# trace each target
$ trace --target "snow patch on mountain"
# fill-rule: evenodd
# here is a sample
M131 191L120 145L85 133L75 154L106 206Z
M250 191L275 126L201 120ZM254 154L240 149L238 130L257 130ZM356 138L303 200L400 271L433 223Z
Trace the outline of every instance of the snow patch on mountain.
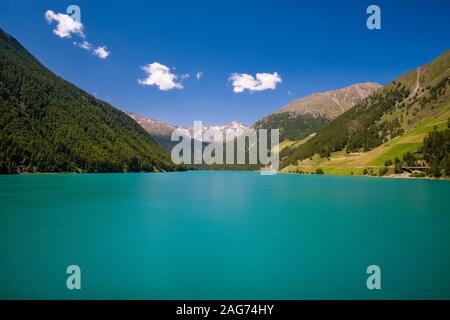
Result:
M188 136L194 139L194 127L189 128L184 126L179 126L173 125L154 119L141 116L135 113L127 112L127 114L147 131L151 134L158 137L166 136L169 140L175 130L180 136ZM251 128L238 121L232 121L231 123L222 125L210 125L202 124L202 141L208 143L221 141L227 142L245 133L245 132Z

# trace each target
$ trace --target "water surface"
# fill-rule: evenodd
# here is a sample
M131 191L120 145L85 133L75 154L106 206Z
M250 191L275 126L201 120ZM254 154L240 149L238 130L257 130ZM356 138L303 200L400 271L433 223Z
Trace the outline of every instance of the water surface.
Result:
M0 176L0 298L39 299L53 298L122 299L372 299L450 298L450 181L439 181L291 175L262 176L256 173L234 172L183 172L156 174L89 174ZM366 286L366 267L373 264L380 265L382 274L382 291L369 291ZM66 286L66 267L73 264L79 265L82 271L82 290L69 291Z

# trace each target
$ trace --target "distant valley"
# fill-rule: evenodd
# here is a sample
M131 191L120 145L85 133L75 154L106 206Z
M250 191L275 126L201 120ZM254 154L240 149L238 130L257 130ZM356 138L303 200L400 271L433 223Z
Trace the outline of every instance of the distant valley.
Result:
M283 172L300 173L324 173L342 175L379 175L409 173L418 169L417 175L431 174L437 176L450 175L450 147L446 137L450 114L450 95L449 90L450 78L450 50L435 60L427 64L409 72L384 86L372 82L356 84L340 89L315 94L296 100L258 121L251 127L255 129L280 129L280 147ZM170 133L174 130L183 130L188 134L192 134L192 129L174 126L130 114L134 119L166 147L170 147ZM236 137L249 128L237 122L227 125L216 126L217 134L228 128L236 127ZM440 146L434 146L428 136L434 130L440 131L433 137L440 140Z
M235 138L243 134L250 128L259 129L280 129L280 141L288 140L300 140L316 132L327 123L359 102L381 87L381 85L374 83L365 83L363 84L355 84L344 88L321 93L315 93L309 96L295 100L285 107L280 109L258 121L251 127L245 125L238 121L233 121L229 124L209 125L203 124L203 131L211 130L214 132L213 137L203 137L203 142L208 143L218 140L221 136L225 137L225 132L229 132L234 133L228 137ZM172 132L176 131L181 134L189 135L193 138L193 127L189 128L182 126L177 126L154 119L142 116L132 112L125 112L154 137L156 141L166 148L171 149L174 144L171 140L171 136Z

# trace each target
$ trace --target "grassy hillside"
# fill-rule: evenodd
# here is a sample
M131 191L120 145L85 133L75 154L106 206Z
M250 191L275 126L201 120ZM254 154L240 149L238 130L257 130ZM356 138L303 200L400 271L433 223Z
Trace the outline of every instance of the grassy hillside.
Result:
M285 148L282 153L282 166L284 171L293 172L315 172L319 166L325 173L340 174L359 174L367 167L382 167L388 160L401 159L405 153L413 153L419 151L427 134L434 130L444 130L447 126L447 122L450 116L450 50L442 55L432 62L408 73L400 77L372 95L328 124L306 143L296 146Z
M171 162L169 154L153 141L151 136L127 115L108 104L99 100L57 76L43 66L12 37L0 28L0 173L14 173L18 171L39 172L106 172L174 170L176 168Z

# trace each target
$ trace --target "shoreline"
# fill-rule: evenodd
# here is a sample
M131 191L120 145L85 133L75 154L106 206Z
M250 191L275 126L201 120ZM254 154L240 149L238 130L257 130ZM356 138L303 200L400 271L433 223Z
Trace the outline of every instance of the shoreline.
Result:
M450 177L441 177L439 178L427 176L423 177L412 177L409 173L395 174L386 175L382 176L360 175L348 175L326 174L307 173L303 173L287 172L280 171L275 174L300 175L314 175L323 176L346 177L362 177L373 178L396 179L412 179L444 181L449 181ZM81 173L77 172L21 172L23 173L5 174L0 174L0 176L25 175L70 175L99 174L124 174L155 173L166 173L164 172L90 172L92 173L85 172ZM221 171L232 172L230 171L239 172L261 172L258 170L254 171L248 170L188 170L184 171L167 171L167 173L174 172L200 171L211 172Z
M432 180L441 180L445 181L446 180L450 180L450 177L441 177L439 178L427 176L423 177L414 177L409 175L401 174L390 174L392 175L381 176L378 178L397 179L413 179Z
M298 175L313 175L324 176L345 177L360 177L375 178L396 179L417 179L424 180L449 181L450 177L442 177L438 178L426 176L424 177L415 177L411 176L408 174L394 174L381 176L361 175L339 175L327 174L305 173L283 172L279 172L279 174Z

